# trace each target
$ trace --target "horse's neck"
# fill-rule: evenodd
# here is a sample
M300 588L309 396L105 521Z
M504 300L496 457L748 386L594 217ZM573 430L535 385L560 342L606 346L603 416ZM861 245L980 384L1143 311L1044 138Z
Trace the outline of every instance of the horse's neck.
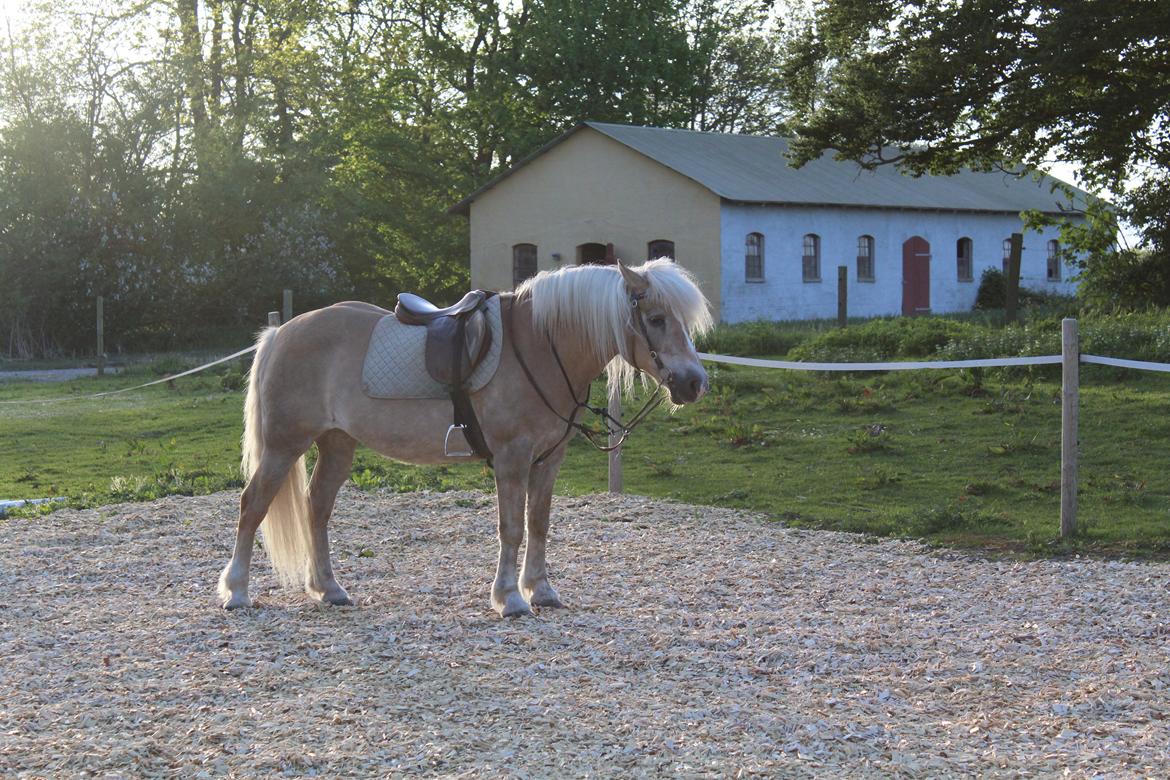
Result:
M517 332L514 336L518 341L518 346L523 349L531 369L542 383L554 383L559 386L564 387L564 378L557 364L558 356L571 385L576 398L583 396L585 388L600 376L608 363L616 354L599 356L591 342L587 339L585 327L568 329L557 333L550 339L545 333L534 326L531 314L531 304L529 300L518 301L513 297L509 303L514 307L512 319Z

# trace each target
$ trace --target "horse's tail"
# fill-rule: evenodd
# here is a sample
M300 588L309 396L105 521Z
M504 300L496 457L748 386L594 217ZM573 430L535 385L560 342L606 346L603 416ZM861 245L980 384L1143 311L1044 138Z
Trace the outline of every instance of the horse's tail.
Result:
M302 454L291 468L269 506L261 527L263 543L279 581L284 587L299 588L304 586L310 547L310 515L305 458ZM260 466L264 450L262 418L263 413L260 392L270 357L272 340L277 331L274 326L261 332L257 340L257 348L249 375L244 411L241 470L246 481L250 481Z

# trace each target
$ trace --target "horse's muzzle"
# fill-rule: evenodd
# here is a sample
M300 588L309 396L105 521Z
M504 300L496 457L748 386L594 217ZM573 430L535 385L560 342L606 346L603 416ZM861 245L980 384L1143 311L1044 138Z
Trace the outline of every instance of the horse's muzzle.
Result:
M676 404L694 403L710 389L706 372L700 366L679 372L672 372L668 386L672 402Z

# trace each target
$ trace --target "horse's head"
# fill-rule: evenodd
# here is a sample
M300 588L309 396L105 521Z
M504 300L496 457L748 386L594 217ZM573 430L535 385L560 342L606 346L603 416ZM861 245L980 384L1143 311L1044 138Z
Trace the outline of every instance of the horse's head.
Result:
M629 304L630 315L629 336L622 353L627 362L651 375L668 388L673 404L683 404L697 401L709 388L707 375L697 355L692 336L710 328L711 318L707 301L687 271L668 259L658 259L632 269L618 262Z

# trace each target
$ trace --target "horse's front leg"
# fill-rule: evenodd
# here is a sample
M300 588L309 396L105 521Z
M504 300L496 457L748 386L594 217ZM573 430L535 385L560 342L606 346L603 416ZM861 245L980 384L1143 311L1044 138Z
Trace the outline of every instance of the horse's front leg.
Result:
M563 447L542 464L533 466L529 474L527 500L527 521L528 537L524 565L520 580L521 592L533 606L552 607L563 607L556 590L549 584L546 560L546 548L552 495L555 483L565 452Z
M531 615L528 603L520 593L518 587L517 558L519 547L523 539L526 489L528 481L529 464L524 461L509 463L498 457L495 462L498 510L499 560L491 597L492 607L504 617Z

